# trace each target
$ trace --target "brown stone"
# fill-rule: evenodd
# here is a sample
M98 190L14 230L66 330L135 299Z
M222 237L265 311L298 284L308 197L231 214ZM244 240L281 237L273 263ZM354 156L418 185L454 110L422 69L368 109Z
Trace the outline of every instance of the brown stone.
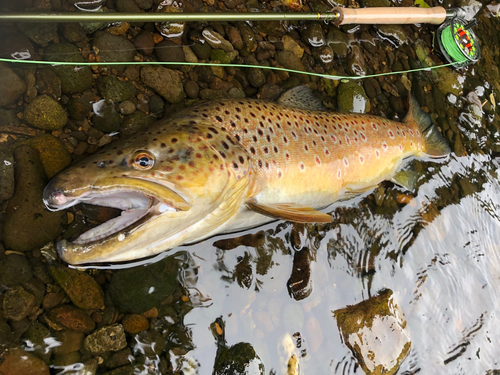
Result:
M85 333L90 332L95 329L95 324L91 317L82 310L71 305L62 305L55 308L50 311L50 318L63 326L71 329L77 332L83 332Z
M129 315L125 315L121 322L123 326L125 331L132 334L141 332L147 330L149 327L149 323L148 319L141 315L137 314L131 314Z

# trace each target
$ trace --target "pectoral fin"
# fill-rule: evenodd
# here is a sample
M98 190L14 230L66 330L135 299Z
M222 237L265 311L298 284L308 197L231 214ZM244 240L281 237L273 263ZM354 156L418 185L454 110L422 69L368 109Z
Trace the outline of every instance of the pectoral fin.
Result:
M324 223L332 222L332 217L326 214L307 206L291 203L263 204L258 203L254 198L246 202L246 205L248 209L273 218L302 223L315 223L319 222Z

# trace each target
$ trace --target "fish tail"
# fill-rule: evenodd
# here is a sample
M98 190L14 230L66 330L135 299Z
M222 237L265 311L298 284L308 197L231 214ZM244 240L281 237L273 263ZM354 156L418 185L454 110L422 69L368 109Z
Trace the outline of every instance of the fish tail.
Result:
M413 96L410 93L408 97L409 105L409 110L403 122L407 124L413 124L417 126L424 140L424 148L423 152L430 156L436 157L445 156L449 154L451 150L445 138L440 133L436 126L432 121L431 117L425 112L421 108L419 104Z

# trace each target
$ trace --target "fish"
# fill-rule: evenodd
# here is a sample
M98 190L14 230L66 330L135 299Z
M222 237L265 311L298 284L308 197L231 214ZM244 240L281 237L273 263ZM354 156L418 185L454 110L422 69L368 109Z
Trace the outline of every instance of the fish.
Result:
M333 217L320 210L354 193L366 192L385 180L391 180L404 184L405 178L397 178L402 162L411 157L443 158L451 152L449 146L429 117L410 95L408 113L401 123L369 114L341 113L327 110L308 86L299 86L286 92L275 102L253 99L232 99L203 102L178 112L130 138L119 140L56 175L44 189L43 200L49 210L63 210L80 203L112 207L122 210L121 215L85 232L72 241L61 240L56 244L59 255L66 262L73 265L93 263L130 261L151 256L178 246L198 242L218 234L235 232L277 220L306 223L329 223Z

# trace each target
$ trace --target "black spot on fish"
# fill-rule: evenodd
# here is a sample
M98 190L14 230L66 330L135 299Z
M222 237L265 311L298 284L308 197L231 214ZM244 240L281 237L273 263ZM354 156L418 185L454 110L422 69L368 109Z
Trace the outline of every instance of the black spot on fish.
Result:
M218 116L215 116L215 119L220 122L223 122L223 120L220 116L216 115Z
M229 145L224 141L221 142L221 143L223 147L227 150L229 149Z

